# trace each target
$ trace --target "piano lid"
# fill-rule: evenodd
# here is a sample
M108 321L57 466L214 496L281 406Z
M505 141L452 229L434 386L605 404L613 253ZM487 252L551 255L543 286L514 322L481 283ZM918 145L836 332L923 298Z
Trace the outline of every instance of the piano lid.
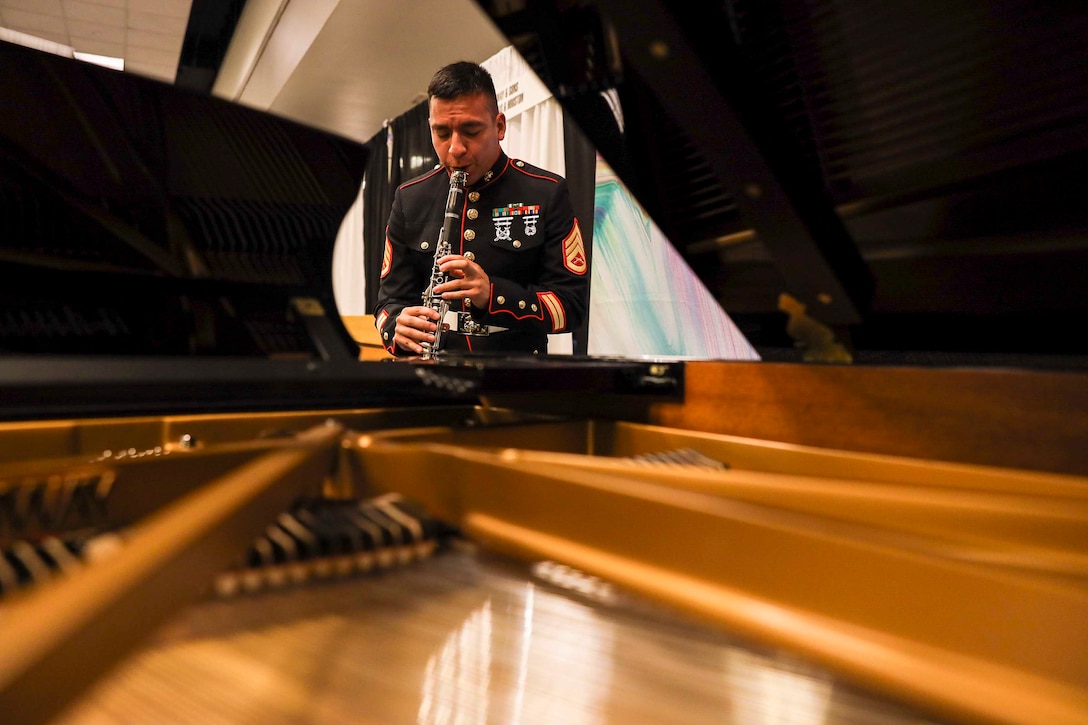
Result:
M617 0L478 2L560 100L765 359L794 358L781 294L789 294L862 362L1006 362L1081 367L1088 347L1083 331L1088 282L1088 67L1082 40L1088 32L1088 6L1077 2L951 0L930 6L905 0L883 2L783 0L656 0L631 4Z
M476 405L484 382L489 392L530 389L579 390L603 396L677 396L683 371L645 362L553 360L532 365L504 359L445 360L440 367L358 361L359 347L346 331L334 301L332 252L342 220L357 196L367 158L364 145L246 107L135 76L0 41L0 280L0 419L388 406Z
M356 348L342 325L317 341L305 326L325 308L333 310L331 267L334 242L343 217L357 195L367 151L359 144L236 105L136 76L0 42L0 83L5 111L0 117L0 207L4 221L0 252L4 283L0 291L0 348L5 354L34 353L109 356L222 356L310 359L355 358Z
M360 374L357 346L341 322L333 296L332 255L339 227L359 188L368 153L362 145L258 111L135 76L0 41L0 216L3 227L0 243L0 417L11 418L391 404L430 404L437 398L475 399L419 385L411 370L385 366Z

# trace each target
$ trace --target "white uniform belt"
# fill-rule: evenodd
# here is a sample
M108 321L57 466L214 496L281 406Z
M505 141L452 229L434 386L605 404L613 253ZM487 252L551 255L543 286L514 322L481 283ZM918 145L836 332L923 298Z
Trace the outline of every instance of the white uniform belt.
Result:
M508 331L509 328L499 326L478 324L473 321L470 313L448 310L443 317L443 323L447 326L449 331L472 336L486 336L493 333Z

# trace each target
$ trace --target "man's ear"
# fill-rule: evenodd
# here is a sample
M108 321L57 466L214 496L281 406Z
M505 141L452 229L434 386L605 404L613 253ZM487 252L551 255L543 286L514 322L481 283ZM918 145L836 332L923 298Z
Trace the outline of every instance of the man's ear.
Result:
M506 122L505 115L501 112L496 115L496 123L498 140L503 140L505 135L506 127Z

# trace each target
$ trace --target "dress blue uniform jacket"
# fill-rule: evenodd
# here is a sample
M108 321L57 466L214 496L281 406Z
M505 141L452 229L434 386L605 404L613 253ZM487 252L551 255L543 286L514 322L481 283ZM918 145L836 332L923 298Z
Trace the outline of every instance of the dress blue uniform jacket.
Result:
M588 307L588 265L579 225L575 218L566 181L560 176L503 155L479 182L465 189L460 224L449 237L453 254L462 254L480 265L491 279L491 292L486 308L475 307L466 301L451 301L450 309L469 311L476 323L508 329L485 337L446 333L442 349L454 351L547 353L547 334L569 332L583 321ZM375 321L386 350L395 354L415 354L394 345L395 319L403 308L423 304L422 294L429 282L449 189L449 172L441 166L398 187L388 222Z

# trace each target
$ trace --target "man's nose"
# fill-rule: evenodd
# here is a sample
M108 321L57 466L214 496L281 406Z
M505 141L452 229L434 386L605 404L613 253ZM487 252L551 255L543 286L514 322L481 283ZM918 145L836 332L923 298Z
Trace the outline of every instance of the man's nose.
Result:
M462 156L466 151L466 147L459 134L454 133L451 137L449 149L451 154L455 156Z

